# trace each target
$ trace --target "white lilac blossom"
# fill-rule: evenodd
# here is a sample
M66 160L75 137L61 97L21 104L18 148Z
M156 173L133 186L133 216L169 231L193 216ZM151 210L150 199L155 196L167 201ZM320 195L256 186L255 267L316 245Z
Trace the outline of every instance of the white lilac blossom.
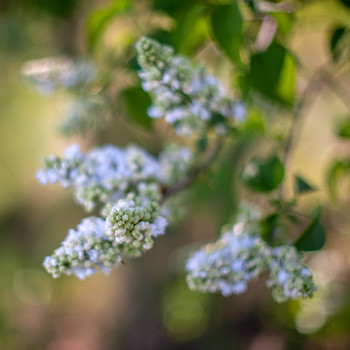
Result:
M153 247L153 237L163 234L168 222L164 217L159 215L160 208L158 202L146 199L143 197L137 197L134 193L130 193L126 199L119 200L111 210L106 220L105 226L106 234L118 244L123 244L125 253L130 256L140 256L143 252Z
M313 281L313 276L311 271L301 262L302 258L302 254L299 253L294 246L289 245L285 245L272 249L272 259L269 266L270 276L267 282L267 286L271 288L274 299L278 302L282 302L289 299L308 298L312 297L316 287Z
M76 229L70 229L67 236L58 249L56 249L52 255L45 258L43 265L50 274L56 278L63 274L69 275L73 274L82 279L95 273L99 270L108 275L112 268L118 266L123 260L123 256L122 247L105 235L105 221L97 217L89 217L82 220Z
M214 293L219 292L226 297L233 294L240 294L246 291L248 282L253 279L259 276L268 266L270 258L270 251L267 245L259 236L249 235L249 232L237 232L237 223L230 231L223 233L220 239L213 244L208 244L192 255L186 264L187 276L187 283L191 289L200 291Z
M301 263L302 256L293 245L285 245L273 248L263 241L259 234L259 212L245 204L240 209L236 218L236 223L230 231L226 231L215 243L208 244L191 256L186 263L187 277L188 284L191 289L203 292L218 292L225 296L233 294L240 294L246 291L248 282L257 277L265 270L269 271L269 278L266 285L272 289L272 296L278 302L283 302L290 299L305 298L311 298L316 289L311 271Z
M92 210L97 206L103 206L111 201L115 202L120 199L125 198L130 189L136 188L139 183L144 182L148 182L164 184L170 181L165 178L158 160L139 147L131 146L123 149L110 145L94 149L85 154L80 153L78 145L73 145L67 149L65 153L66 157L50 156L44 159L44 169L37 172L37 178L41 184L54 183L59 183L65 188L73 188L77 202L83 206L86 210ZM143 190L142 186L138 189Z
M233 101L229 96L225 88L219 83L215 77L207 74L204 68L193 64L187 58L174 54L173 49L154 40L144 37L139 40L136 46L138 54L138 61L142 69L139 73L142 82L142 86L145 91L150 92L153 98L153 105L149 108L148 113L151 118L160 118L164 117L167 122L173 125L177 134L188 135L201 131L210 125L215 125L215 129L225 131L227 123L234 120L241 121L245 115L244 105L240 102Z
M44 94L49 94L55 92L58 88L77 89L84 87L96 78L97 74L97 69L91 62L80 60L82 61L74 61L66 57L49 57L40 59L28 61L22 66L22 75L26 80L26 81L35 86L38 92Z

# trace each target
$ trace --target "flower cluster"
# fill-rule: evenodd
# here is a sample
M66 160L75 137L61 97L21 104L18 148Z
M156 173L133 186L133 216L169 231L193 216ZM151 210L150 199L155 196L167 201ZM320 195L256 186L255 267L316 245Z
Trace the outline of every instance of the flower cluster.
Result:
M237 222L230 231L225 231L215 243L208 244L191 256L186 263L187 281L190 288L203 292L219 292L223 295L240 294L246 291L248 282L257 277L265 270L269 270L269 278L266 285L272 289L272 295L276 301L281 302L289 299L304 298L311 298L316 289L311 271L300 262L302 257L295 247L288 245L272 248L259 236L258 219L258 213L244 205L237 217Z
M97 69L91 62L85 61L74 61L66 57L49 57L41 59L28 61L22 66L22 75L26 80L27 82L36 87L38 92L44 94L49 94L55 92L58 88L73 89L78 89L84 87L95 79L97 75Z
M187 281L190 288L204 292L221 292L223 296L228 296L232 294L240 294L246 291L248 282L252 279L257 277L268 267L269 259L269 251L266 245L259 236L250 236L246 234L234 234L235 227L229 232L225 232L217 242L207 245L202 249L198 251L187 261L186 268L188 272Z
M288 299L307 298L311 298L316 288L311 271L306 266L301 263L302 255L297 251L295 247L289 245L285 245L272 249L272 260L269 267L270 272L270 276L266 284L272 289L272 294L275 300L279 302L282 302Z
M123 149L110 145L94 149L86 154L81 153L77 144L66 149L64 159L57 156L49 156L44 159L44 169L37 172L37 178L41 184L54 183L58 182L65 188L73 188L76 200L88 211L113 203L126 197L127 193L131 192L141 183L154 183L151 192L156 193L162 185L166 186L170 185L175 177L185 174L190 166L190 157L182 161L180 169L177 163L170 164L164 160L168 151L160 155L160 162L154 157L139 147L131 146ZM179 159L185 149L179 148L172 152L173 158ZM137 190L143 190L141 185ZM190 153L189 149L186 149Z
M162 213L168 216L172 209L168 207L159 208L162 195L162 186L169 186L179 177L185 175L191 165L192 156L190 150L186 148L169 147L160 156L159 161L144 150L132 145L124 149L113 146L106 146L94 149L85 154L80 152L79 146L73 145L66 149L65 157L51 156L44 159L44 170L40 170L36 175L42 184L53 183L59 183L66 188L73 188L76 199L85 209L90 210L97 208L101 209L102 218L92 217L84 219L76 230L70 230L69 234L61 247L56 250L52 256L45 259L44 266L54 277L58 277L61 273L76 274L80 279L96 272L98 267L105 272L110 268L119 264L123 257L139 257L144 252L152 247L154 238L164 233L168 220ZM166 162L167 154L171 154L173 160L180 159L182 154L186 156L179 164Z
M138 53L138 61L142 69L138 74L143 81L142 86L144 90L151 93L153 98L153 104L148 111L149 116L153 118L165 117L166 121L174 126L176 133L183 135L188 135L203 130L209 125L214 125L218 132L225 131L228 120L242 120L245 115L245 108L242 103L231 101L225 89L214 76L208 75L203 67L193 65L188 59L178 55L174 55L172 48L148 38L141 38L136 45Z
M110 212L106 220L105 226L106 234L118 244L122 244L124 243L128 245L128 255L133 256L140 256L145 250L149 250L153 245L153 237L163 234L168 221L163 216L159 216L160 209L157 201L145 201L145 197L138 197L132 193L124 200L119 200Z
M105 235L105 220L95 217L90 217L82 220L76 230L70 229L66 238L58 249L56 249L52 255L45 258L43 264L47 271L56 278L63 274L73 274L82 279L97 272L97 267L104 273L109 273L112 267L118 266L123 261L123 256L122 247Z

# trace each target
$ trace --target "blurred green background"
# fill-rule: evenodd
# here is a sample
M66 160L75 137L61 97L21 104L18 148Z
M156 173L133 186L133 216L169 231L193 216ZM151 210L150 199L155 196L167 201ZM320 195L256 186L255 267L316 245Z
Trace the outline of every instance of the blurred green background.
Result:
M279 304L273 302L262 280L253 283L244 295L227 298L190 292L185 284L183 268L189 243L199 244L216 238L226 203L220 203L220 197L203 204L194 202L189 205L191 215L169 229L167 235L158 239L154 248L139 260L130 261L107 277L98 274L82 282L70 276L54 280L41 267L42 259L58 246L69 228L77 225L83 215L83 211L74 204L70 193L55 186L42 188L35 180L35 173L44 154L61 153L64 147L78 141L85 149L94 143L114 142L119 145L135 141L156 152L166 136L161 124L152 129L157 136L148 135L142 128L124 121L112 121L113 129L64 140L57 132L57 124L68 96L61 94L41 97L20 82L19 73L24 60L63 54L78 56L87 54L87 23L92 14L110 2L93 0L0 0L0 304L0 350L26 350L35 349L58 350L165 349L239 349L246 350L319 349L342 350L350 349L350 287L349 186L345 180L341 185L341 201L336 205L328 205L324 217L329 236L326 246L321 252L311 254L308 261L320 289L312 300ZM320 199L327 198L325 174L335 156L348 155L349 144L336 138L336 126L349 112L339 96L328 89L320 89L305 113L292 156L292 168L321 190L315 194L304 198L301 205L307 208ZM338 22L350 24L350 11L338 1L320 1L305 2L296 13L295 24L289 39L290 46L296 54L306 76L298 76L298 92L315 69L329 60L328 44L331 26ZM153 26L165 29L172 24L165 13L176 13L178 22L193 23L196 17L186 16L197 1L137 1L135 16L109 25L104 32L103 45L94 52L97 59L101 50L116 52L143 33L143 27ZM194 49L190 46L208 29L200 22L196 29L172 30L173 38L180 37L178 50L189 54ZM223 77L226 65L210 47L195 56ZM345 65L335 78L350 93L349 67ZM211 198L201 183L196 191L203 191L203 199ZM122 71L115 81L124 84ZM217 190L214 178L210 190ZM289 124L283 120L282 128Z

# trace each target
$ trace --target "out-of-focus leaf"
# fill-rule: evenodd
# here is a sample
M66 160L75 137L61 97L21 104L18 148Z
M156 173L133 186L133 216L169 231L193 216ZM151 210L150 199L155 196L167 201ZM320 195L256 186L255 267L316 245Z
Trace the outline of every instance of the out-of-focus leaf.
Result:
M131 117L133 121L146 128L151 128L152 124L152 120L147 114L147 109L151 104L151 99L149 95L143 91L141 87L131 87L123 91L120 96L122 104L127 114Z
M90 50L94 50L99 39L101 35L106 27L110 22L112 20L123 13L129 9L131 5L130 0L115 0L107 7L93 12L89 18L87 22L87 39Z
M313 219L301 234L300 236L294 244L297 249L304 251L314 251L318 250L322 248L325 242L326 237L326 233L324 228L320 221L321 210L321 206L316 208L316 209L313 215Z
M248 73L247 80L250 87L258 91L263 95L275 101L289 106L293 104L295 96L295 60L285 47L274 42L265 52L258 53L253 56L251 60L250 72Z
M343 122L338 131L338 136L345 139L350 139L350 120L345 120L347 121Z
M332 57L335 62L338 61L339 57L341 56L342 50L343 48L344 50L344 46L340 45L344 36L346 32L346 28L342 26L343 27L338 27L332 30L329 44Z
M350 8L350 0L338 0L338 1L348 8Z
M241 133L249 135L252 134L256 135L259 134L264 134L265 130L265 125L264 120L261 115L257 112L251 111L253 112L248 113L246 118L243 122L239 123L238 128Z
M242 180L245 185L252 190L259 192L268 192L273 190L277 188L283 179L284 175L284 168L282 163L277 156L272 156L266 159L264 158L257 158L252 160L245 168L243 173Z
M180 13L176 17L177 25L175 29L170 33L171 45L175 48L176 52L187 54L191 54L192 52L207 36L206 20L202 15L204 11L205 7L200 4L194 3L191 7Z
M203 152L207 149L208 145L208 139L206 135L204 135L204 136L198 139L197 142L197 148L199 152Z
M274 214L271 214L261 220L260 223L262 231L261 235L262 237L265 241L269 241L273 235L278 223L279 219L279 215L276 213L272 213Z
M337 190L337 186L340 178L350 172L350 166L349 162L343 161L336 161L331 167L328 174L327 179L328 189L330 198L334 201L338 199Z
M212 29L213 33L215 39L219 45L230 59L237 65L241 65L240 49L242 41L243 27L243 21L242 17L237 1L232 1L232 3L224 5L216 5L213 10L211 18Z
M274 18L277 23L278 29L278 33L282 35L283 38L287 37L291 30L293 23L294 18L293 17L290 13L282 12L270 12L269 14Z
M301 194L307 192L308 192L316 190L315 188L305 181L302 177L299 176L295 176L295 190L297 194Z

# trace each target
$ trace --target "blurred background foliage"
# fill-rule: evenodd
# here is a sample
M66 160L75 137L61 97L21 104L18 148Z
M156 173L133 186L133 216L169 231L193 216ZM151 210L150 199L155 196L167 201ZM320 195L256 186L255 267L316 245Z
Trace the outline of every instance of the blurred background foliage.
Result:
M350 349L349 178L349 87L350 3L346 0L290 1L120 0L112 1L84 0L1 0L0 5L0 137L2 144L0 152L0 349L90 350L129 349L235 349L260 350L299 349ZM113 142L119 145L135 142L157 153L166 140L175 137L165 126L146 117L145 111L150 103L149 96L142 91L135 73L137 66L133 44L142 35L147 35L174 46L177 52L188 55L204 64L251 107L233 153L227 151L220 160L222 166L209 173L206 181L198 180L188 205L191 215L172 227L142 259L129 262L112 273L110 277L95 276L82 282L68 276L54 281L41 267L42 259L58 245L69 227L74 227L83 215L68 193L54 187L41 188L33 178L43 154L60 153L67 144L78 142L86 149L92 145ZM327 243L322 251L310 254L308 263L320 288L312 300L276 304L265 289L263 280L252 283L247 294L226 298L190 292L184 282L183 265L191 249L216 238L220 226L230 219L239 195L265 208L274 205L249 188L263 193L277 187L281 180L280 159L256 159L261 178L245 178L246 189L239 182L243 161L253 155L267 155L280 150L293 122L296 126L286 174L285 197L291 199L299 191L298 206L308 213L320 202L325 203L322 215L323 224L327 231ZM107 127L62 139L58 132L58 125L72 96L65 92L41 97L23 85L18 75L25 60L56 55L69 55L76 58L91 57L96 61L108 86L109 110L102 112L109 122ZM266 217L266 229L270 231L276 216ZM272 168L275 176L265 176Z

